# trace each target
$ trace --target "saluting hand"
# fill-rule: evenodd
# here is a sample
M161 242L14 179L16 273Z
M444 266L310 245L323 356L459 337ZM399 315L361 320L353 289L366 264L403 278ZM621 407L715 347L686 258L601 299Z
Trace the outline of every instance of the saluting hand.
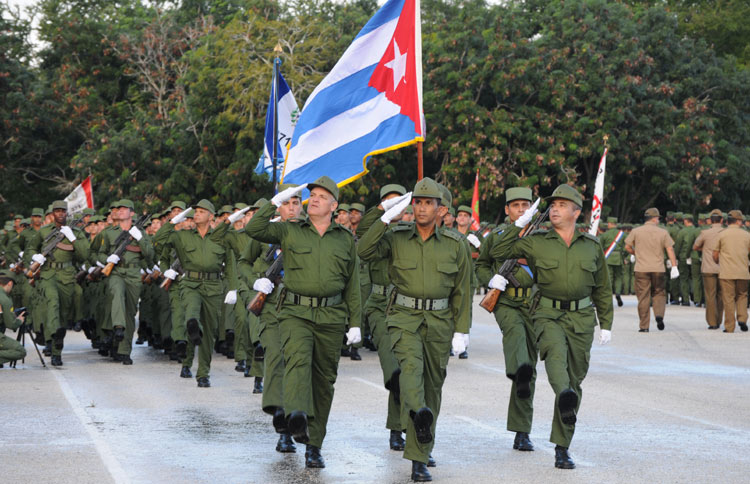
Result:
M392 221L399 217L405 210L411 202L412 192L410 192L402 196L383 202L384 206L387 202L396 201L397 199L397 202L391 205L389 203L389 207L386 211L381 217L381 221L386 224L388 224Z
M294 187L288 188L277 194L271 199L271 203L277 207L279 207L285 202L296 196L301 192L307 187L307 183Z
M537 197L537 200L532 204L530 208L525 211L515 222L515 227L524 228L532 220L534 216L538 211L538 207L540 203L541 199Z

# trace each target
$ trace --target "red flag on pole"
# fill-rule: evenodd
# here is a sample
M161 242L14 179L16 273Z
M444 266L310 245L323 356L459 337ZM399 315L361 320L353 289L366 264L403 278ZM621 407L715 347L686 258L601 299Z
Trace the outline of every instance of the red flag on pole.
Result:
M478 170L477 170L472 200L472 219L471 230L475 231L480 228L479 205L479 185Z
M71 192L65 199L68 204L68 212L72 214L80 212L86 208L94 208L91 176L89 175L86 179Z

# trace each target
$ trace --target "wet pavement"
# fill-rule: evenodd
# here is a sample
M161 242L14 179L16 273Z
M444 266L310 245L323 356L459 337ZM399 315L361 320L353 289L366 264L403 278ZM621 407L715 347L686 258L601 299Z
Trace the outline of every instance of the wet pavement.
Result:
M387 392L383 389L377 354L363 349L360 363L342 357L323 454L327 467L321 470L304 469L304 445L294 454L279 454L274 450L277 437L266 414L260 410L261 395L252 395L252 379L234 371L234 362L215 354L209 390L197 388L194 379L179 379L179 365L149 347L134 348L134 366L124 366L98 356L80 333L67 333L62 369L43 369L29 341L26 364L0 370L0 398L4 419L0 442L0 466L3 483L51 482L58 483L151 482L232 483L409 483L410 463L388 448L388 431L384 428ZM548 442L554 398L540 361L532 438L537 451L524 453L512 450L513 434L504 430L510 382L505 376L500 332L493 318L475 303L469 360L450 359L433 455L439 464L431 471L435 481L463 483L612 482L632 483L709 482L747 482L750 468L750 333L707 331L702 309L667 306L666 330L639 334L634 296L616 310L612 344L601 347L595 342L571 454L578 468L566 471L554 469L554 445Z

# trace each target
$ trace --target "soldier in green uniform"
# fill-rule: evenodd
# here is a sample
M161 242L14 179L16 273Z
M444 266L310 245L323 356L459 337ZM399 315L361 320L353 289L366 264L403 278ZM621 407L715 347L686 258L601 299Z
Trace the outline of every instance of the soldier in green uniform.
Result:
M385 389L389 390L386 428L390 430L389 447L393 450L402 451L405 444L402 434L403 425L401 419L399 377L401 371L394 353L386 324L386 316L385 311L388 301L388 293L392 289L389 276L389 260L372 258L367 264L371 286L371 290L364 307L365 319L372 333L373 342L377 350L383 376ZM382 187L380 193L381 203L367 212L358 227L358 236L361 238L373 224L377 223L385 210L393 205L396 198L405 195L406 191L402 185L390 184ZM399 221L397 216L391 223Z
M110 300L110 315L113 332L113 359L127 365L134 364L131 357L133 337L135 330L135 320L141 288L141 271L154 264L154 253L151 241L133 224L134 204L131 200L121 199L111 214L116 224L103 231L100 245L98 249L98 261L103 264L114 264L114 268L106 280L107 296ZM115 242L122 232L128 232L128 243L121 257L114 253L117 248Z
M497 272L505 261L492 259L490 253L504 230L498 229L492 231L484 240L480 254L476 262L476 271L480 284L502 291L494 310L494 315L503 336L502 342L507 377L512 381L507 417L507 430L515 433L513 448L520 451L533 451L534 447L529 437L531 431L533 415L533 398L535 386L538 353L534 328L529 310L532 287L534 283L533 275L525 260L521 260L512 274L519 283L519 287L508 287L508 281ZM515 187L506 189L505 195L506 199L505 212L513 224L530 206L532 201L532 189L521 187Z
M355 236L355 242L358 242L357 229L361 222L362 217L367 208L361 203L351 203L349 213L349 228ZM361 328L363 335L363 341L355 345L352 345L350 349L350 358L355 361L359 361L362 359L359 350L365 343L371 341L370 330L368 326L364 311L362 311L363 319L361 323ZM363 307L371 290L371 283L366 262L360 260L360 294Z
M199 363L196 378L199 387L210 387L209 373L215 339L218 335L219 320L224 294L224 283L225 271L230 290L234 290L236 264L232 252L224 240L230 225L224 222L210 230L210 224L215 212L213 204L205 199L198 202L193 208L195 229L175 231L174 225L187 219L188 210L183 211L160 228L155 239L157 244L170 244L175 250L184 270L184 275L180 283L180 298L184 308L184 319L188 338L193 345L199 347ZM230 216L229 221L234 222Z
M553 228L548 232L541 232L519 239L520 231L532 220L538 201L501 234L500 239L490 252L494 259L526 258L539 291L532 316L540 357L544 361L548 379L556 397L550 441L556 444L555 468L571 469L576 466L567 452L575 430L576 415L582 398L581 384L588 370L591 348L598 316L601 331L600 344L610 342L613 313L610 280L604 255L597 237L575 231L575 223L581 212L582 198L574 188L568 185L559 185L548 199L551 206L549 218Z
M264 360L264 371L263 375L265 383L262 400L262 410L273 417L272 423L276 432L280 434L276 447L277 452L287 453L296 452L296 447L287 427L284 406L284 357L278 315L279 296L283 288L283 284L277 284L266 277L265 273L274 262L282 254L280 246L273 244L264 244L255 239L251 238L240 257L238 268L245 286L243 292L247 291L246 299L249 304L259 292L267 294L266 300L258 319L260 346ZM298 221L302 209L301 198L298 194L284 201L278 208L281 222L289 222ZM271 202L262 197L254 206L260 209ZM290 184L280 184L279 192L298 186Z
M617 228L617 217L607 217L607 229L599 238L604 253L613 291L619 307L623 306L623 302L621 298L623 291L623 258L625 234L623 230Z
M284 289L278 297L282 300L278 314L280 335L284 353L283 405L287 418L287 428L297 442L307 444L306 467L319 468L325 466L320 450L324 439L333 396L343 335L347 335L347 345L355 344L361 341L361 311L359 279L359 266L354 239L348 230L331 221L331 217L336 209L339 191L334 181L325 175L309 185L308 220L296 222L270 222L277 208L303 190L307 185L287 189L275 195L269 204L259 209L246 228L249 235L260 242L279 244L284 258ZM347 332L347 318L350 328Z
M15 274L7 270L0 270L0 368L5 363L22 359L26 356L26 349L15 339L4 335L5 329L25 331L24 325L26 314L25 312L16 316L14 312L14 305L9 295L15 283Z
M433 446L437 418L440 411L442 392L450 350L460 354L465 348L465 336L470 330L471 283L472 271L463 237L454 230L437 228L438 210L443 194L438 184L429 178L424 178L415 185L413 209L416 223L389 228L390 222L402 214L411 198L409 193L381 215L381 223L374 223L360 241L359 254L365 260L389 260L389 276L395 292L390 295L390 309L386 314L386 322L394 354L401 370L399 381L402 413L401 421L406 427L406 443L403 457L412 461L412 479L416 481L428 481L432 479L427 467Z
M679 212L671 212L667 211L666 224L665 228L671 237L673 242L677 242L677 236L681 228L681 224L678 223L678 216L682 219L682 214ZM670 275L665 273L665 291L668 297L669 303L673 305L679 305L679 281L672 281ZM671 261L666 257L666 269L668 273L671 268Z
M678 270L680 275L678 279L679 283L679 293L682 306L690 306L691 294L691 273L693 246L696 238L700 231L693 223L693 218L692 214L683 214L683 228L678 232L674 247L675 253L678 263Z
M40 278L38 290L43 300L43 313L45 340L51 349L51 365L56 366L63 366L61 355L63 348L67 322L74 318L73 295L77 268L89 258L89 243L83 232L65 225L67 216L67 202L59 200L52 203L54 223L43 227L34 236L29 243L29 247L24 253L25 266L29 267L32 261L41 265ZM44 239L55 230L59 230L65 237L46 257L42 254Z

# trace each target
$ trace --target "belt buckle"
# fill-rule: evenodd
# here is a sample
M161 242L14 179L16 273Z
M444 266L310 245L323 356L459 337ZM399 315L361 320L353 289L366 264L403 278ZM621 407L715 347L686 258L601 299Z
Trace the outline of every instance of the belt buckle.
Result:
M565 310L570 310L570 301L559 301L560 309Z

